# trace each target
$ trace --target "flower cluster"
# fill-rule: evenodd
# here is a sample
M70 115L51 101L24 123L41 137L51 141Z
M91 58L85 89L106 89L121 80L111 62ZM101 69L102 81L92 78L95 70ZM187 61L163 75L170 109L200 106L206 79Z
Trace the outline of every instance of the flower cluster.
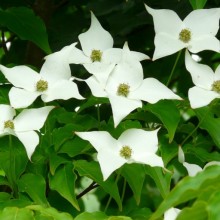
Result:
M93 96L108 98L111 106L114 124L116 128L134 109L141 108L144 102L154 104L163 99L180 100L183 99L154 77L145 78L141 62L151 58L143 53L130 50L127 41L122 48L114 48L112 35L103 28L93 13L91 11L91 26L87 31L79 35L80 49L76 47L77 43L73 43L59 51L45 57L45 61L39 73L26 66L16 66L10 69L0 64L0 69L9 82L13 85L9 92L10 105L0 105L0 136L7 135L14 135L22 142L26 149L28 157L30 158L39 142L39 137L36 131L42 128L47 116L54 106L49 106L36 109L24 109L17 117L15 109L28 108L40 96L45 103L61 99L66 100L72 98L83 100L84 98L80 93L71 73L70 64L80 64L92 75L85 80ZM155 49L153 57L153 61L172 54L186 47L185 62L186 68L192 76L192 80L195 86L189 89L188 97L192 108L197 108L208 105L214 99L220 97L220 67L216 69L215 73L206 65L200 64L193 60L189 52L196 53L205 50L220 52L220 45L216 35L219 27L220 9L206 9L192 11L182 22L175 12L163 9L155 10L146 5L146 9L153 17L155 32ZM90 142L96 150L104 181L117 169L127 163L139 163L153 166L164 167L163 158L157 155L158 147L158 141L157 134L159 129L149 131L134 128L124 131L118 139L113 138L107 131L74 132L81 138ZM189 173L194 170L185 160L182 153L182 162Z

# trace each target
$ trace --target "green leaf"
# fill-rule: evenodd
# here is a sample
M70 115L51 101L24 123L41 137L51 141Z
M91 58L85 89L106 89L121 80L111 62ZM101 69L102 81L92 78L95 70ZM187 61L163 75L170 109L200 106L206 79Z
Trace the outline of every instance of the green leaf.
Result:
M12 7L14 8L10 8L5 11L0 11L0 23L1 25L6 27L11 31L16 34L23 40L27 40L31 41L41 48L42 50L48 54L51 53L50 46L49 48L48 38L45 26L42 20L37 16L34 13L31 9L24 7Z
M110 177L105 181L103 181L102 173L101 172L98 162L93 161L89 162L83 160L79 160L74 163L75 168L79 173L82 176L86 176L91 179L93 180L101 186L107 193L111 195L112 198L116 201L118 205L120 210L122 209L122 205L120 197L118 190L117 184L116 184L114 179Z
M210 219L215 220L214 218L210 218L207 211L207 203L206 203L202 201L197 201L199 202L195 202L192 207L183 209L178 216L176 220L184 220L188 219L205 220Z
M8 177L12 174L10 173L13 172L14 178L14 180L18 179L25 169L28 161L28 159L25 148L17 138L18 137L10 136L12 137L6 136L1 138L1 145L2 149L0 149L0 162L1 160L0 166L4 171L5 172L7 177ZM12 143L13 152L12 150L11 158L10 156L9 141L10 137L12 141L11 145Z
M76 174L73 171L73 165L71 164L66 164L61 167L57 169L54 175L49 175L49 181L50 187L52 190L56 190L59 194L67 200L78 210L80 210L76 197L74 189L75 183L75 182L77 178Z
M195 112L198 118L199 118L200 128L205 129L210 135L217 146L220 147L220 118L215 118L214 114L212 113L212 109L209 107L202 107L204 108L195 109Z
M129 213L129 216L134 220L140 220L147 219L145 220L149 219L150 215L151 217L152 211L148 208L138 208L140 209L135 209L135 210Z
M41 214L36 217L38 218L34 217L38 220L38 219L59 220L73 220L73 218L70 214L62 212L57 211L56 209L51 207L47 208L46 208L42 206L36 205L33 205L25 207L27 208L36 212L36 211L40 213Z
M143 165L139 164L132 163L134 164L125 164L122 168L121 175L125 178L132 190L134 194L135 199L138 205L140 203L140 199L143 186L143 185L145 178L145 171ZM138 172L138 176L137 174Z
M27 173L22 176L18 182L18 185L19 191L27 193L34 202L43 206L48 206L48 202L45 195L46 189L46 183L43 177L42 176L30 173Z
M94 212L92 213L84 212L80 214L77 216L76 216L74 220L106 220L107 218L106 214L102 212Z
M169 100L162 100L154 104L149 104L144 107L144 109L149 111L151 112L160 119L168 131L169 138L169 142L172 142L173 138L174 138L175 132L179 123L180 119L180 114L177 108L173 102Z
M169 194L170 190L170 184L172 176L171 174L167 172L163 173L162 168L158 167L155 167L145 166L146 172L154 181L162 196L164 199Z
M203 9L207 1L208 0L189 0L190 3L193 9L194 10L199 9Z
M9 220L34 220L35 218L33 216L33 212L27 209L23 208L20 209L16 207L8 207L4 208L1 212L0 210L0 219Z
M108 98L101 98L92 96L88 98L85 103L81 105L79 111L78 109L78 113L79 113L87 108L94 106L98 104L102 104L109 103L109 102Z
M70 162L66 159L58 155L57 153L53 152L49 155L50 169L50 171L52 175L54 175L57 168L62 164L64 164Z
M219 220L220 218L220 212L219 214L220 206L220 193L219 189L217 189L219 190L214 193L213 194L207 203L208 207L207 207L209 214L209 219L215 220Z
M82 139L77 136L76 136L71 140L69 140L65 142L62 146L59 151L59 153L65 153L69 155L71 157L78 156L76 155L84 154L89 150L91 149L91 144L87 143L89 142Z
M199 173L195 176L194 177L190 177L188 176L181 180L167 196L160 205L156 211L151 217L150 219L153 220L158 218L167 210L172 207L174 207L184 202L190 201L192 199L197 197L205 190L209 187L212 186L216 188L220 186L220 178L219 174L220 170L220 166L210 166L203 171Z
M112 216L106 219L107 220L133 220L129 217L123 216Z

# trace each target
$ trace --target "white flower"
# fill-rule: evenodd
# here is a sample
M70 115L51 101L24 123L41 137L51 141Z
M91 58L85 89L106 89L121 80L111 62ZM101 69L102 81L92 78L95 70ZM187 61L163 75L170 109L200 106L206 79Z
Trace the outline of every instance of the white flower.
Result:
M195 85L195 86L189 89L188 95L191 107L193 108L197 108L202 107L207 105L213 100L216 98L220 98L220 65L216 68L215 74L213 71L209 66L195 62L187 51L186 50L185 60L186 68L190 73L192 77L192 80Z
M212 9L201 9L192 11L186 18L182 21L179 17L174 11L166 9L161 9L157 10L153 9L146 5L145 6L147 10L153 17L155 32L156 34L154 42L155 44L155 50L153 60L172 54L182 49L182 48L186 48L193 53L197 53L204 50L210 50L220 52L220 45L219 40L214 36L217 34L219 27L220 9L216 8Z
M122 133L118 140L114 139L108 132L104 131L79 132L75 132L78 136L85 140L88 140L98 152L97 158L100 164L101 170L105 181L116 169L117 169L126 163L136 163L147 164L151 166L155 166L164 167L162 158L156 155L158 148L158 141L157 134L158 130L150 131L146 131L139 129L129 129Z
M1 104L0 107L0 136L8 135L12 135L17 136L17 137L23 144L26 149L28 157L30 158L35 149L39 142L39 137L36 131L34 130L38 130L42 128L50 111L54 108L53 106L49 106L36 109L26 109L22 111L19 115L15 117L16 113L14 109L9 105Z
M157 102L162 99L182 99L176 95L169 89L161 83L156 79L152 78L143 79L143 71L142 67L140 63L137 59L133 59L132 54L126 43L123 49L123 58L120 63L116 66L110 75L105 87L104 87L93 77L91 77L86 81L89 86L91 90L93 95L99 97L108 97L110 101L112 109L114 122L116 127L124 117L125 118L130 112L139 107L142 107L142 100L153 104Z
M91 25L89 30L79 35L79 40L83 51L78 50L74 50L72 54L69 59L71 63L76 63L83 64L87 71L95 76L99 81L105 84L110 73L116 64L121 60L122 50L118 48L113 48L113 39L109 32L105 31L93 13L91 11ZM133 55L140 61L145 59L149 59L149 57L142 53L134 52Z
M176 208L171 208L167 210L164 214L164 220L175 220L180 212L181 212L181 210Z
M41 69L39 74L32 69L26 66L18 66L11 68L4 67L3 65L0 65L0 69L5 76L14 86L9 93L9 97L11 105L15 108L24 108L32 104L39 95L45 103L57 99L62 99L66 100L73 97L73 98L82 99L84 98L79 94L77 85L71 81L71 73L69 65L67 59L71 50L75 48L75 43L70 46L65 47L60 51L52 54L46 57L46 60Z
M215 165L220 165L220 161L212 161L207 163L203 168L196 164L192 164L185 162L185 156L183 151L181 147L179 147L178 152L178 158L179 162L183 164L183 165L186 169L188 173L188 175L192 177L196 175L200 172L207 168L207 167Z

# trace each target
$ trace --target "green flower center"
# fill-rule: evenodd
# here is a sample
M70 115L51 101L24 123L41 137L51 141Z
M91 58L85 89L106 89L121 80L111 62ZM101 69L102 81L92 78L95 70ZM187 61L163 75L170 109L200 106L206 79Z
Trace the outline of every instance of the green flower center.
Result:
M123 83L119 85L117 91L117 95L127 97L129 93L130 87L128 84Z
M99 50L92 50L91 56L90 57L93 63L94 62L100 62L102 57L102 52Z
M13 121L9 120L7 121L5 121L4 124L4 128L7 128L14 129L14 125Z
M126 159L130 159L132 154L132 149L128 146L123 146L120 151L120 156Z
M179 33L179 40L185 43L188 43L191 39L191 33L188 29L184 29L180 31L182 32Z
M46 91L48 88L48 82L44 80L39 80L36 85L36 87L37 91L42 92Z
M220 93L220 80L215 81L212 85L212 91L214 91L218 93Z

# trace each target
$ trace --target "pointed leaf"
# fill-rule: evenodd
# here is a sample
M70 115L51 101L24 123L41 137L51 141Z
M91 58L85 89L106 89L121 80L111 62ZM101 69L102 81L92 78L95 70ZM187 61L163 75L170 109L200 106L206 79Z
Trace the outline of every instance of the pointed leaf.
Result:
M140 199L143 186L143 185L145 178L145 171L143 165L139 164L132 163L134 164L125 164L122 169L121 174L126 180L131 188L133 192L135 199L138 205L140 203ZM138 176L137 174L138 172Z
M84 212L82 213L77 216L76 217L74 220L89 220L87 219L92 220L106 220L107 218L106 214L102 212L94 212L92 213Z
M168 100L162 100L154 104L149 104L144 107L144 109L149 111L151 112L160 119L168 131L169 138L169 142L172 142L173 139L179 122L180 120L180 114L177 108L173 102L174 101Z
M169 194L170 190L170 186L172 175L169 173L163 173L162 169L159 167L155 167L145 166L146 172L154 181L162 196L164 199Z
M1 212L0 210L0 219L9 220L34 220L35 218L33 216L33 212L27 209L23 208L20 209L16 207L8 207L4 208Z
M199 118L200 124L200 128L204 129L209 133L216 145L220 148L220 134L219 136L220 130L220 118L215 118L214 113L212 113L212 109L209 107L205 107L197 109L196 108L195 112L198 118Z
M193 205L192 207L183 209L178 216L176 220L184 220L188 219L205 220L210 219L214 220L213 218L209 218L210 216L208 215L207 208L207 203L203 202L204 201L199 201L194 204Z
M34 202L43 206L48 206L48 202L45 195L46 187L46 183L43 177L42 176L30 173L23 175L18 182L18 185L19 191L27 193Z
M103 177L98 162L92 161L93 162L88 162L83 160L79 160L74 163L75 168L79 173L82 176L86 176L93 180L101 186L105 191L111 195L113 199L117 202L118 205L120 210L122 209L122 206L120 197L117 185L114 179L110 177L105 181L103 181Z
M49 219L56 220L73 220L73 217L68 213L60 212L56 210L57 209L51 207L47 208L46 208L42 206L36 205L33 205L26 207L27 208L34 211L40 212L40 215L35 217L36 218L36 219L46 219L51 220ZM37 218L36 217L40 217L38 218Z
M160 205L156 211L151 217L150 219L153 220L158 218L167 210L172 207L174 207L182 203L190 200L197 197L198 196L205 190L209 187L212 186L216 188L217 186L219 189L220 183L220 178L219 174L220 170L220 166L210 166L203 171L199 173L195 176L194 177L190 177L188 176L181 180L176 186L167 196Z
M193 9L194 10L199 9L203 9L207 1L208 0L189 0L190 3Z
M51 52L48 41L48 37L47 35L45 26L42 20L34 14L34 13L31 9L24 7L12 7L14 8L10 8L5 11L0 10L0 20L1 18L0 24L6 27L11 31L18 35L22 40L29 40L36 44L38 46L48 54Z
M75 183L75 182L77 178L76 174L73 172L73 168L72 164L66 164L56 170L55 175L49 175L49 181L50 187L52 190L56 190L59 194L67 200L78 210L80 210L76 197L74 189Z

